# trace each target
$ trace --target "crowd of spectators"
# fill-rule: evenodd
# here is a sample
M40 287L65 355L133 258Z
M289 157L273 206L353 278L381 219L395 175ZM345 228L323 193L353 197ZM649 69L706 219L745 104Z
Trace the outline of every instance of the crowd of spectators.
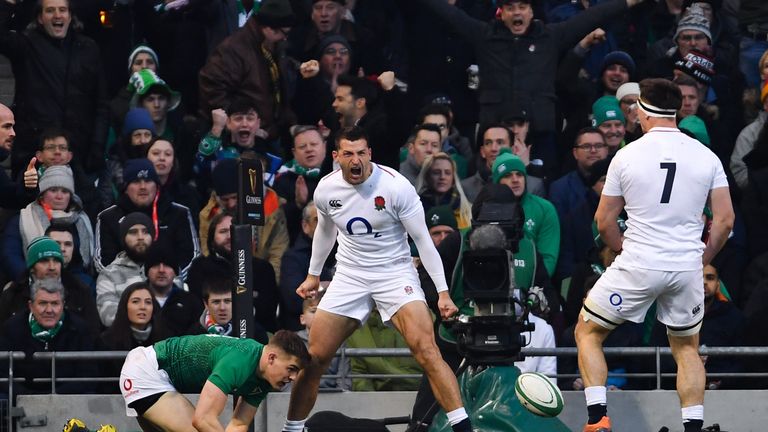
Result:
M538 331L525 337L536 346L573 346L573 327L587 291L616 256L596 235L593 220L611 157L643 134L637 119L638 81L654 76L677 82L685 100L678 114L679 126L720 157L730 183L737 219L725 248L704 271L706 300L701 343L710 346L768 346L768 192L768 2L761 0L307 0L171 0L137 1L0 0L0 53L8 59L16 82L13 100L0 107L0 159L10 162L0 173L0 351L127 350L172 336L205 333L231 335L233 274L230 230L237 205L237 158L258 159L264 168L264 225L252 228L255 337L263 342L278 329L307 330L317 304L303 301L294 292L307 273L318 212L312 200L318 181L334 169L334 134L343 127L360 126L367 132L374 162L397 169L415 185L430 232L444 260L456 263L461 238L449 235L472 228L474 202L487 192L519 202L524 211L520 251L513 264L519 289L543 288L550 309L536 318ZM716 377L716 373L768 371L764 361L706 359L709 389L764 386L765 381ZM665 340L652 311L643 323L626 323L607 340L608 346L657 346ZM411 360L361 359L334 364L334 371L419 373ZM401 347L403 342L373 319L349 341L354 347ZM75 367L58 362L57 376L115 376L120 362L84 362ZM17 365L16 375L25 379L15 392L48 392L51 386L32 381L51 369L27 361ZM574 358L546 358L517 363L522 369L578 375ZM328 380L327 387L346 389L415 389L418 382ZM608 365L613 373L652 372L654 362L618 357ZM647 388L655 384L644 379L611 377L612 389ZM114 388L66 382L56 393L118 391ZM333 279L333 253L325 264L321 281ZM580 389L580 379L559 379L562 389ZM455 283L452 268L446 268L449 284Z

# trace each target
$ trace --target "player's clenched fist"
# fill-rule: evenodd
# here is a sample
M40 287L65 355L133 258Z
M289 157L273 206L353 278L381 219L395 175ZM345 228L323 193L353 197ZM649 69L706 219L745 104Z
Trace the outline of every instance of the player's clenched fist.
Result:
M307 275L305 281L297 288L296 293L301 297L305 299L308 298L312 298L316 297L320 286L319 276Z
M444 291L439 294L438 303L438 308L440 312L442 319L447 319L451 317L457 313L458 309L450 297L448 291Z

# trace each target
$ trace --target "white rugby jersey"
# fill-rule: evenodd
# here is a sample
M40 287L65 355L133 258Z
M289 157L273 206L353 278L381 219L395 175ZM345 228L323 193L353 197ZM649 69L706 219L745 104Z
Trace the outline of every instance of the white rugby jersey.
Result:
M609 167L603 194L609 196L622 196L626 203L625 207L628 217L622 254L617 259L623 264L655 270L671 270L680 271L701 269L704 244L701 239L703 227L702 215L710 190L728 186L721 162L712 151L699 142L680 132L677 128L655 127L640 138L617 152Z
M372 174L360 185L351 185L343 179L341 170L336 170L321 179L314 193L314 201L319 213L330 217L336 226L338 246L336 258L339 263L345 265L353 265L359 268L380 268L386 265L410 263L411 259L406 230L400 221L417 216L424 217L422 204L412 184L403 176L391 168L372 163Z

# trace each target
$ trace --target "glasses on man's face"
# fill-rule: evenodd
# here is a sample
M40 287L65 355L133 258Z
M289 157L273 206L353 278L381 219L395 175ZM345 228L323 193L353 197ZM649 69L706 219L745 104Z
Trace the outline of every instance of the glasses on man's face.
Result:
M436 127L441 131L446 129L447 128L447 124L442 124L430 123L426 123Z
M603 143L587 143L583 144L574 146L576 148L581 149L579 150L594 151L598 151L607 148L607 145Z
M684 42L701 41L707 38L705 34L701 33L696 33L698 34L683 34L678 36L678 41Z
M345 48L338 48L340 49L332 48L327 48L322 52L326 55L329 55L334 56L338 54L344 56L349 55L349 49Z
M56 151L56 150L64 152L69 150L67 144L48 144L43 146L43 150L46 151Z

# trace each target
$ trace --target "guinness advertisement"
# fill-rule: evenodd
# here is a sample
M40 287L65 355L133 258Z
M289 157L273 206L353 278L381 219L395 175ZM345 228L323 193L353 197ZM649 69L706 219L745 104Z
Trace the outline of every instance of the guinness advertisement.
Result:
M231 225L231 233L235 282L235 290L233 294L233 323L237 338L252 338L254 332L253 325L253 282L251 229L251 225Z
M257 159L253 159L241 158L238 163L238 198L237 211L235 219L235 223L239 225L243 224L263 226L265 221L263 201L263 171L261 161Z

